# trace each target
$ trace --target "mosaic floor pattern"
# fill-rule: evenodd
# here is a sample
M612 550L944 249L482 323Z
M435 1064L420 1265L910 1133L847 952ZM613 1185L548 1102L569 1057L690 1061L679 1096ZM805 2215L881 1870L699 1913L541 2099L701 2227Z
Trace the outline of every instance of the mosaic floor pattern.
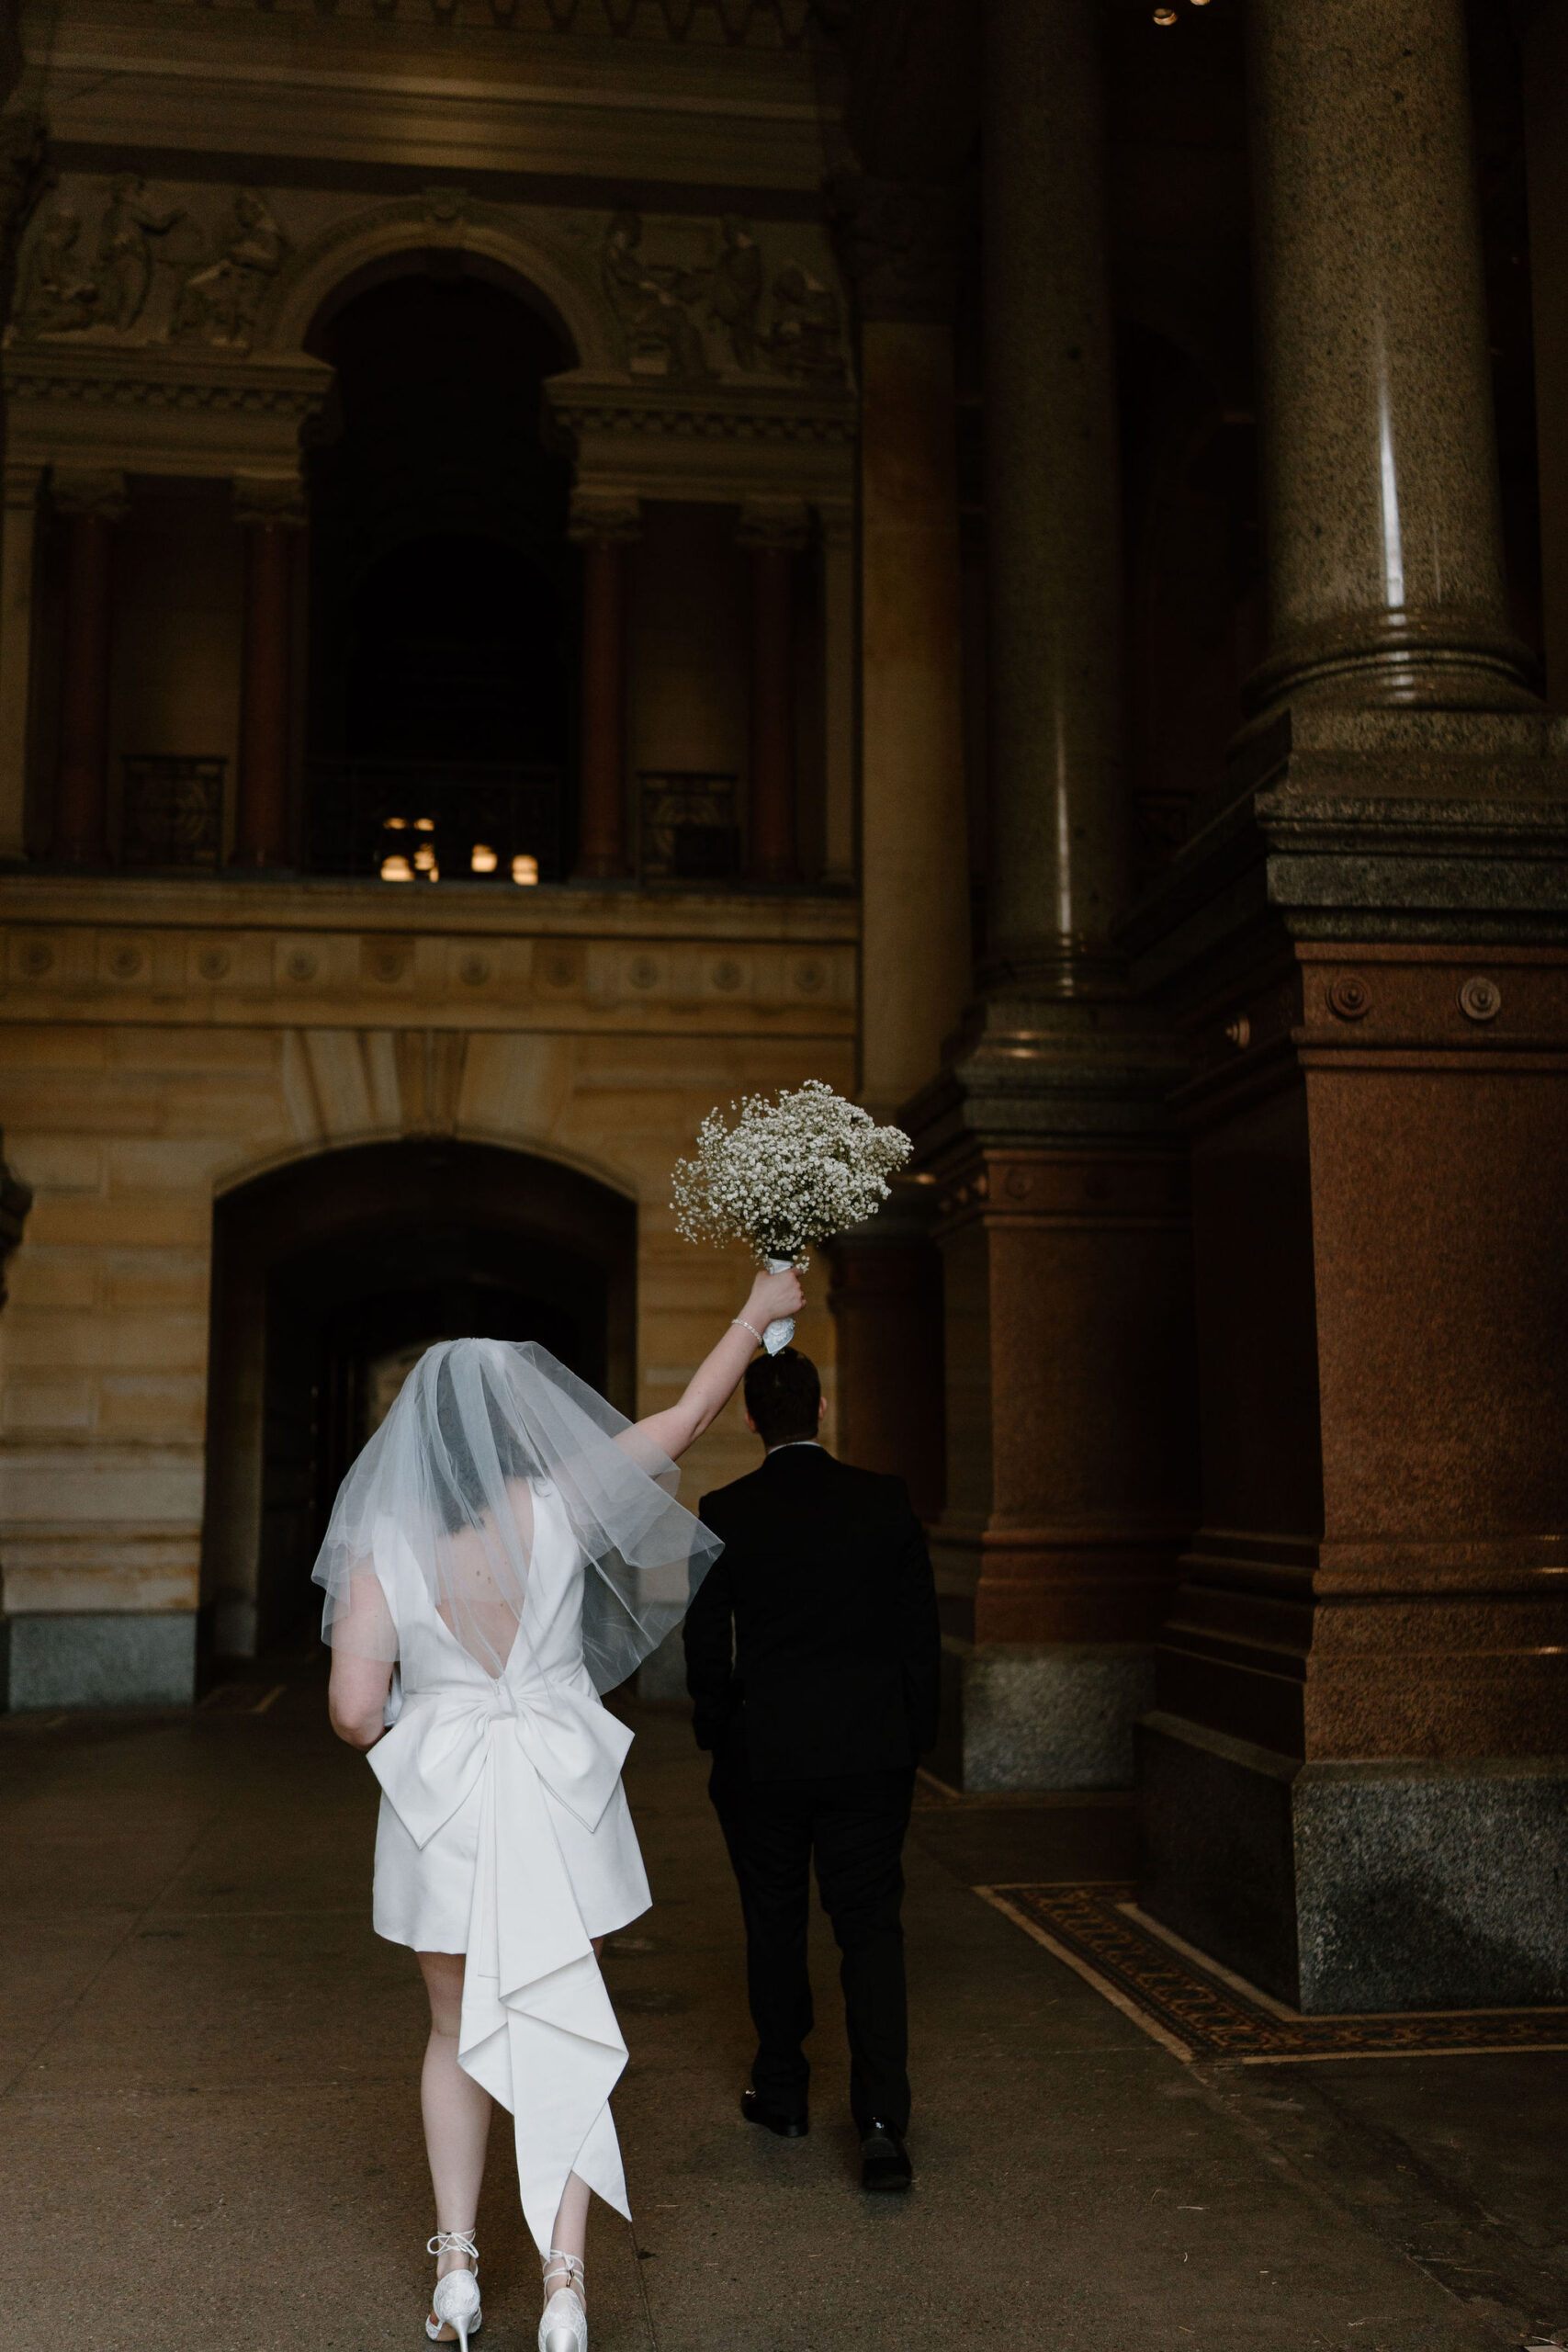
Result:
M1175 2056L1186 2061L1265 2064L1311 2060L1568 2049L1568 2008L1431 2011L1307 2017L1292 2010L1186 1945L1139 1910L1130 1883L1023 1883L976 1886L974 1891L1077 1973Z

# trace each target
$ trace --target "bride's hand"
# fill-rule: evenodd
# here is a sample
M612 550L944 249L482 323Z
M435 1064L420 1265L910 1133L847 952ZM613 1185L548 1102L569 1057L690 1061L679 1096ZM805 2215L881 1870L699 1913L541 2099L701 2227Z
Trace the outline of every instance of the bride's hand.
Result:
M760 1272L754 1282L745 1310L746 1319L761 1331L770 1321L797 1316L804 1307L804 1294L797 1276L792 1269L779 1273Z

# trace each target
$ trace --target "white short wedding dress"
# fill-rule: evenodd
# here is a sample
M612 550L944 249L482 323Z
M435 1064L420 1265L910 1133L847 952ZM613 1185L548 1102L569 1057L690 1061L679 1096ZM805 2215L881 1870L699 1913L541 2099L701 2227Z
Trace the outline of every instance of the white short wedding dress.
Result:
M619 1773L633 1735L601 1705L582 1659L582 1556L557 1497L536 1485L534 1543L523 1634L498 1679L466 1652L431 1604L423 1577L395 1527L386 1523L375 1565L399 1632L400 1702L393 1727L368 1755L383 1791L376 1848L373 1925L380 1937L423 1951L467 1953L459 2053L462 2067L514 2114L521 2199L535 2237L545 2247L570 2170L630 2218L609 2097L628 2055L589 1940L620 1928L649 1907L650 1894Z
M591 1944L647 1910L650 1894L620 1774L633 1735L599 1700L677 1623L718 1544L673 1500L674 1466L543 1350L467 1340L431 1349L344 1485L315 1574L327 1589L326 1637L361 1655L396 1661L388 1731L367 1755L382 1791L376 1849L373 1922L379 1936L419 1951L466 1953L458 2063L513 2114L520 2192L530 2232L544 2253L571 2171L629 2220L622 2161L608 2101L628 2055Z

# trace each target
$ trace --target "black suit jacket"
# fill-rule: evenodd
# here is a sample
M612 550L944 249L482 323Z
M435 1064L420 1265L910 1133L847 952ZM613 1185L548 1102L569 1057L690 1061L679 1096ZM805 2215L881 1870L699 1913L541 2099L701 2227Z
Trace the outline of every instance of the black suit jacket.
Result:
M771 1453L757 1471L702 1498L699 1515L726 1545L689 1610L683 1632L698 1745L717 1749L739 1734L753 1778L788 1779L911 1766L936 1737L940 1683L940 1636L933 1578L922 1530L901 1479L849 1467L818 1447L795 1444Z

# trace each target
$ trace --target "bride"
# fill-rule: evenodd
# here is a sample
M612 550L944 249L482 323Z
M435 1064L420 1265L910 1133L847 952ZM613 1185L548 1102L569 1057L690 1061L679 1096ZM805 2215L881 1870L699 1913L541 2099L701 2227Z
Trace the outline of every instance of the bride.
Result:
M326 1593L322 1634L333 1646L328 1705L335 1732L368 1756L383 1791L375 1856L374 1927L381 1937L413 1948L430 1996L431 2028L422 2076L423 2116L435 2203L437 2277L427 2336L463 2345L481 2322L475 2225L493 2100L513 2112L523 2213L544 2260L540 2352L587 2352L583 2247L591 2189L630 2218L609 2097L627 2056L597 1963L602 1939L647 1910L650 1896L619 1774L632 1734L599 1703L677 1623L720 1546L676 1501L676 1461L732 1396L768 1320L797 1312L802 1297L794 1273L759 1275L746 1305L671 1408L632 1425L540 1347L465 1339L431 1347L343 1483L313 1575Z

